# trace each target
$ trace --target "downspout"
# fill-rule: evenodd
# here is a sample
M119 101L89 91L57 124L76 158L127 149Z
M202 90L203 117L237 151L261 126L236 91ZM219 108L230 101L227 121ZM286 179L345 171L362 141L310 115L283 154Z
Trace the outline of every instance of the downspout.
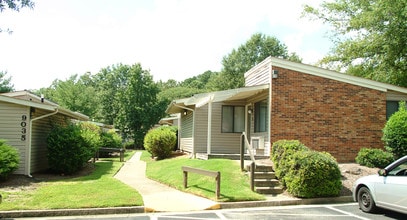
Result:
M51 116L57 114L59 110L56 108L55 112L54 112L31 119L31 117L30 116L29 133L29 138L28 155L28 162L27 160L28 166L27 174L29 177L33 177L31 175L31 156L32 138L32 125L34 121Z
M195 124L195 110L190 108L178 105L175 103L173 103L173 105L179 107L179 108L187 110L192 111L193 115L192 134L192 157L195 158L195 146L194 141L195 143L194 139L195 140L194 132L195 128L194 130Z

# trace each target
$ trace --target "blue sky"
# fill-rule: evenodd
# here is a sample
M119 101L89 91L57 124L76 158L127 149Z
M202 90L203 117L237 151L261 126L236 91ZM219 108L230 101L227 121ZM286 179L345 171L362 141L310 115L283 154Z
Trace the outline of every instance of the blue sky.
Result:
M120 63L127 64L141 63L142 67L149 70L155 81L173 79L180 81L202 73L207 70L217 71L221 70L221 60L235 48L244 43L255 33L259 32L267 35L276 37L287 46L289 51L300 55L305 63L313 64L327 54L332 46L327 36L328 28L319 22L300 17L303 4L317 5L323 0L294 0L280 1L258 0L153 0L149 1L135 0L34 0L36 5L33 10L23 9L18 13L7 10L0 14L0 27L13 29L13 34L0 33L0 71L7 71L16 90L35 89L48 86L56 79L64 80L74 74L82 74L86 72L96 73L102 68Z

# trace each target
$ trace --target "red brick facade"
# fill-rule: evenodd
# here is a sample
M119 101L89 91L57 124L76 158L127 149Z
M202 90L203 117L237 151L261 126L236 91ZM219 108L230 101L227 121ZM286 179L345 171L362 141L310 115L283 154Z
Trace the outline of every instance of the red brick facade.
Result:
M279 71L278 78L272 80L271 117L271 142L284 139L294 139L299 140L304 144L310 148L319 151L326 151L330 153L340 162L353 162L361 147L383 148L383 142L381 141L382 131L386 122L386 94L380 91L325 78L280 68L274 67L272 68Z

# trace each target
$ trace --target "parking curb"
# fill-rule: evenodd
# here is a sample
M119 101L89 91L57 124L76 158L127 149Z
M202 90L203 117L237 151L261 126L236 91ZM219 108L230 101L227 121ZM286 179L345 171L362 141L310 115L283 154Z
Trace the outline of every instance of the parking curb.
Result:
M6 211L0 211L0 218L11 218L34 217L41 217L64 216L76 216L93 215L116 214L118 214L145 213L144 206L138 206L134 207L122 207L100 208L95 208L73 209L63 209L41 210L28 210Z
M143 206L137 206L135 207L122 207L100 208L72 209L64 209L42 210L29 210L7 211L0 211L0 218L11 218L34 217L70 216L98 215L117 214L125 214L144 213L155 212L147 209ZM219 209L253 208L254 207L282 206L293 205L303 205L337 203L346 203L353 202L352 196L344 196L340 197L314 198L309 199L297 198L281 200L254 201L238 202L223 202L210 208L210 210Z
M305 198L297 198L281 200L274 200L258 201L236 202L226 203L228 202L222 203L220 203L220 209L225 209L244 208L263 207L272 206L276 206L299 205L306 205L317 204L340 203L346 203L353 202L353 200L352 196L343 196L339 197L335 197L317 198L303 199Z

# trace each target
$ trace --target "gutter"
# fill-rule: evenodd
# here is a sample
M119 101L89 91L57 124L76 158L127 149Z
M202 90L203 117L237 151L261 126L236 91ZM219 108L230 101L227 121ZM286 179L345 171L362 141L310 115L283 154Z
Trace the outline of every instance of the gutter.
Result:
M187 110L192 111L193 115L193 120L192 124L193 122L192 129L192 157L195 158L195 149L194 138L195 140L194 132L195 128L194 130L195 124L195 110L184 106L177 105L176 103L172 103L173 105L182 109L183 109ZM181 116L182 118L182 115Z
M32 125L34 121L41 119L57 114L59 111L59 109L57 107L54 112L44 115L31 119L31 117L30 116L29 133L29 138L28 155L28 161L27 159L28 168L27 172L26 172L29 177L33 177L31 175L31 157L32 139Z

